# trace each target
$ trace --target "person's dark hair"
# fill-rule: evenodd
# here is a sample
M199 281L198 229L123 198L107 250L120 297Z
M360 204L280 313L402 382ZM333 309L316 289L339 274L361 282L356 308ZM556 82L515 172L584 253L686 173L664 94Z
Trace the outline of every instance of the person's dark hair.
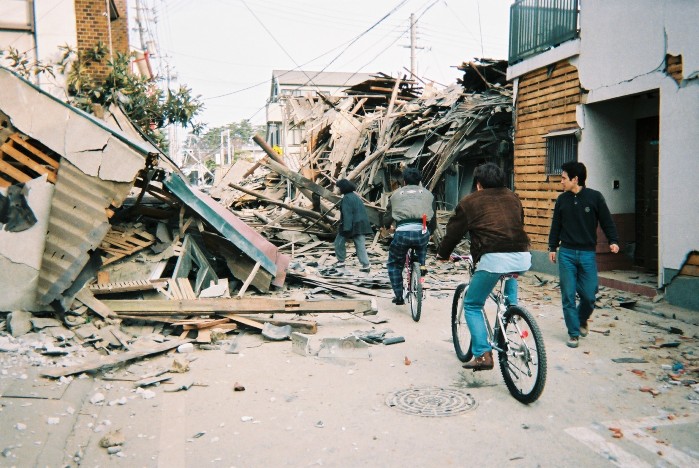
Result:
M403 179L406 185L419 185L421 181L422 177L421 173L418 169L414 168L406 168L402 174Z
M336 182L336 185L340 191L341 194L345 194L353 192L356 190L356 185L352 182L349 180L345 179L341 179Z
M561 165L562 171L567 173L569 179L573 179L574 177L578 177L578 185L584 188L586 180L586 168L584 164L579 162L574 161L570 161L565 163Z
M474 171L474 181L479 183L485 189L490 188L505 187L505 175L503 170L495 164L490 162L478 165Z

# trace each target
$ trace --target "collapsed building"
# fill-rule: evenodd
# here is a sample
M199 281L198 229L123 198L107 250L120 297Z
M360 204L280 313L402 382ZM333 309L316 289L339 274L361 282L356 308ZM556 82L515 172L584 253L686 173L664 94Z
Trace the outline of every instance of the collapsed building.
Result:
M354 180L377 232L370 246L373 264L384 264L382 225L387 199L407 165L422 169L425 185L436 193L443 219L462 195L471 191L470 168L485 159L511 168L511 91L503 81L504 62L481 61L462 65L463 80L444 89L411 80L380 75L350 87L345 97L288 97L286 109L289 122L304 128L303 146L293 158L276 153L263 139L254 138L267 155L259 161L237 161L207 194L190 185L180 169L139 133L118 108L105 109L100 119L63 103L7 69L0 69L0 223L0 281L3 287L0 310L8 312L6 327L15 335L27 325L18 325L23 314L54 315L75 332L75 341L94 344L105 356L115 349L130 349L155 331L170 338L149 341L139 353L125 353L87 365L67 366L51 363L42 375L61 377L169 349L188 342L211 343L216 333L231 333L239 326L265 333L266 327L281 326L314 334L316 323L305 316L310 313L376 314L376 297L389 297L385 272L350 282L307 273L305 266L322 267L334 261L331 243L339 216L335 182L342 177ZM308 289L302 294L288 290L292 283ZM136 324L154 323L147 333ZM294 314L291 320L282 319L278 314Z
M329 97L321 94L313 97L287 97L284 108L289 127L304 128L301 149L283 158L266 147L268 156L255 164L239 162L211 189L211 195L233 210L248 206L279 204L285 199L291 200L290 204L309 208L313 213L295 212L293 217L287 211L281 219L274 219L258 211L256 224L268 231L281 230L282 226L299 230L296 221L302 217L314 226L300 227L327 239L333 236L332 223L338 219L332 208L339 198L331 193L337 180L347 177L357 184L357 193L365 200L371 221L379 225L389 195L397 186L403 167L417 167L422 171L424 184L435 193L440 209L451 212L460 198L473 189L472 173L475 166L484 161L496 161L512 177L512 92L505 80L506 61L481 60L464 64L458 68L465 73L459 82L440 90L430 84L420 85L417 81L380 75L348 88L344 97ZM305 187L312 184L321 187L310 196ZM289 181L299 191L289 190ZM266 171L257 171L261 165Z

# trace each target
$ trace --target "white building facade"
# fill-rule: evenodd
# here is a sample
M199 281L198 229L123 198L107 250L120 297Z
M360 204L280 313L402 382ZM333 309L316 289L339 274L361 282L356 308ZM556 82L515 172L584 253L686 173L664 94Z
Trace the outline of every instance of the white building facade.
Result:
M672 287L685 283L695 289L699 275L692 275L695 252L699 251L699 206L696 202L696 176L699 172L699 30L699 2L691 0L587 0L581 2L566 0L548 2L546 10L527 0L520 0L513 5L513 15L553 14L558 7L577 10L577 35L533 53L513 56L513 44L524 49L514 36L518 33L511 23L509 80L513 81L517 95L533 92L534 88L547 99L535 103L542 108L563 98L568 106L553 117L545 115L532 104L528 108L532 119L519 109L515 138L515 165L519 170L521 188L534 178L522 175L533 172L526 156L536 153L535 146L545 147L550 136L573 131L577 139L577 159L588 167L587 185L602 192L619 227L623 245L634 267L658 272L658 288L665 288L675 298L697 303L689 294ZM553 77L563 65L572 71L569 83L577 82L575 93L563 92ZM536 189L540 191L556 191L560 178L545 173ZM531 218L546 216L547 203L558 195L552 194ZM541 265L546 224L538 223L542 228L538 251ZM536 86L530 78L538 71ZM516 105L524 99L518 95Z

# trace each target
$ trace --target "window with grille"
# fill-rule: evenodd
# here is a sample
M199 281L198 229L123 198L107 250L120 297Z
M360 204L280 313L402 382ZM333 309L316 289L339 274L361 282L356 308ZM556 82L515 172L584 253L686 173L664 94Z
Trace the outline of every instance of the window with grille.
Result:
M551 134L546 136L546 175L559 175L562 173L561 164L571 161L577 161L577 138L574 132L563 134Z

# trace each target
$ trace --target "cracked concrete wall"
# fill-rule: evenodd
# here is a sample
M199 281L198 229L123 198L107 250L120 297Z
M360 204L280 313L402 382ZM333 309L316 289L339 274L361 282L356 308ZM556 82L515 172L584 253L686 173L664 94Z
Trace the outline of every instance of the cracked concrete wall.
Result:
M581 86L589 92L579 120L585 129L579 149L580 160L590 164L589 185L609 194L611 211L634 211L628 206L634 192L623 195L624 187L632 186L634 181L624 175L634 171L634 140L620 118L615 120L612 115L624 114L633 119L658 114L660 122L659 156L660 160L659 185L659 253L661 283L666 282L667 271L679 269L688 252L699 248L699 212L690 201L695 199L696 175L699 171L699 159L695 156L699 144L699 61L699 28L695 25L699 14L699 2L691 0L631 0L610 2L606 0L585 0L581 10L581 33L580 54L577 61ZM678 84L665 70L667 54L682 57L682 81ZM639 100L619 99L631 96L646 97L652 101L653 110L644 109ZM622 190L613 192L609 189L611 179L622 179Z
M580 81L583 88L589 91L588 103L659 88L659 82L667 77L664 71L666 54L682 55L685 80L699 73L699 49L696 45L699 40L699 30L696 26L696 20L699 16L699 2L692 0L619 0L612 2L605 0L586 0L580 12L581 38L579 62Z
M94 118L58 101L49 98L7 70L0 69L0 109L10 117L12 125L25 134L39 141L71 162L86 174L117 182L133 182L139 170L144 167L144 157L139 154L118 138L102 124L97 124Z
M45 176L27 182L25 186L28 191L26 198L29 205L37 219L37 223L27 230L20 232L8 232L0 229L0 283L2 291L0 295L0 311L9 311L21 309L30 310L34 307L34 297L39 275L54 188L53 184L48 183ZM6 189L0 189L1 193L6 194Z

